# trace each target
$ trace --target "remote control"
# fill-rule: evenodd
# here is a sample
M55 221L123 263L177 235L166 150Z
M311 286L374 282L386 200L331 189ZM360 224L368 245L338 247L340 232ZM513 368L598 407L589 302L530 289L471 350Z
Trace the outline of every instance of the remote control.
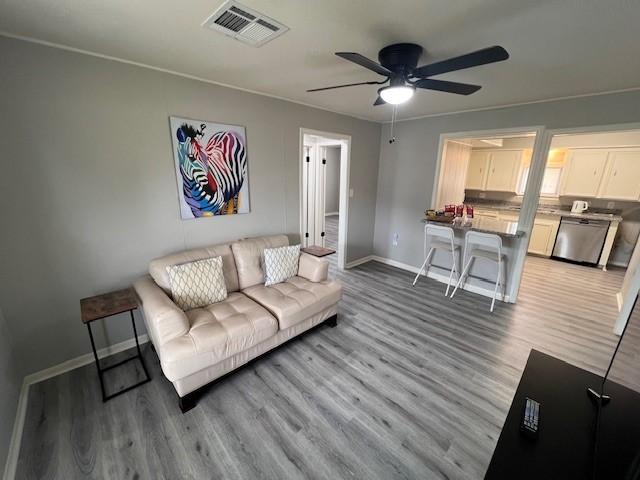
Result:
M537 438L540 420L540 403L527 397L524 408L522 422L520 428L521 432L525 435L532 438Z

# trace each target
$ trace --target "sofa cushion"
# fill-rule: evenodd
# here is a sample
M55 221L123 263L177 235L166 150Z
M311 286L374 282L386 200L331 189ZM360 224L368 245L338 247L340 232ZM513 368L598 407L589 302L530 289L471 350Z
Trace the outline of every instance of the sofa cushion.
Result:
M222 257L224 277L227 291L232 292L239 290L238 279L234 257L229 243L202 248L189 250L169 255L152 260L149 265L149 273L154 280L167 294L171 294L171 288L167 268L168 266L182 264L190 262L218 256Z
M283 282L288 279L293 277L298 273L298 269L300 253L300 245L271 248L264 249L264 263L265 285L268 286Z
M222 301L227 297L227 292L223 272L223 266L221 257L215 257L183 264L168 266L167 270L170 280L172 297L177 306L183 310L189 310Z
M255 285L243 290L244 294L258 302L275 315L278 320L280 329L286 329L325 309L339 301L342 295L342 286L334 281L312 282L296 275L285 282L270 286Z
M283 235L275 235L242 240L231 245L237 270L239 285L241 290L255 285L264 283L264 274L262 266L262 258L264 249L285 246L289 244L287 236Z
M275 318L263 307L241 293L236 292L230 294L224 301L201 308L192 309L185 313L192 327L188 334L191 338L195 349L193 356L206 352L210 354L207 357L207 364L201 367L212 365L267 339L278 332L278 324Z

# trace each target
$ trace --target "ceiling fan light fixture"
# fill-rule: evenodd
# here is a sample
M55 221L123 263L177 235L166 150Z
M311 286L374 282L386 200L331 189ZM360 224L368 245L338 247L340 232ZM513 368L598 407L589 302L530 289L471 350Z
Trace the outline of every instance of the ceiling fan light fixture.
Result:
M395 86L391 86L380 89L379 92L380 97L388 104L396 105L404 103L410 99L413 95L415 91L415 87L407 85L397 85Z

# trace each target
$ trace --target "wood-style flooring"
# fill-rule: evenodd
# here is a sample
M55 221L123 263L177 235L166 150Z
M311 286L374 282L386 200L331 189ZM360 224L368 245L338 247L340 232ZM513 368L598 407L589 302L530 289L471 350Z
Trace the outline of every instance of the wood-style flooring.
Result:
M176 392L160 372L158 360L148 344L143 349L154 380L103 405L94 365L89 365L32 386L18 465L17 479L299 479L306 478L331 479L476 479L483 478L531 347L602 374L616 342L611 330L617 313L615 295L622 281L622 272L593 269L532 257L527 262L518 305L498 303L493 314L489 313L489 299L462 290L452 301L444 297L444 285L424 277L412 288L413 274L374 261L344 272L331 271L345 286L336 329L322 326L294 340L221 381L202 398L196 408L184 415L178 410ZM118 389L140 372L117 371L108 383Z

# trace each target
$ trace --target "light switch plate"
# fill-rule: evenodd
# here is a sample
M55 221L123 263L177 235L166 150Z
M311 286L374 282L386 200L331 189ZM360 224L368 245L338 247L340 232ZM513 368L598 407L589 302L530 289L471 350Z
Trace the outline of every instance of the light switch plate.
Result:
M610 209L616 208L615 207L615 202L611 201L607 203L607 208Z
M349 190L349 196L351 199L354 195L354 190L355 189L351 188Z

